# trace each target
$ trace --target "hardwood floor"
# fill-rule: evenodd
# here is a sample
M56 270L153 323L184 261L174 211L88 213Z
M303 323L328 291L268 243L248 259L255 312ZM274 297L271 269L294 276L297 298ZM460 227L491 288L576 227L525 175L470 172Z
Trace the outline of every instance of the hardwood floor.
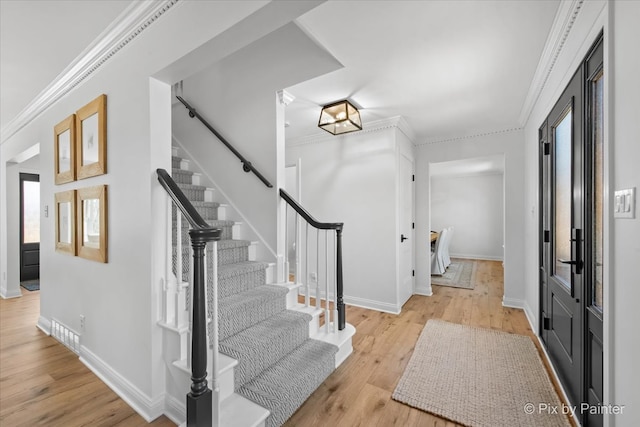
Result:
M349 306L347 310L347 320L356 327L357 332L353 340L354 352L321 386L289 420L284 427L304 426L385 427L390 426L451 427L457 424L392 400L391 396L412 354L414 346L427 320L438 319L461 324L490 328L531 336L542 355L539 345L522 310L503 307L503 268L500 262L479 260L475 278L475 289L471 290L440 286L433 286L433 296L427 297L414 295L407 302L398 316Z
M46 335L36 327L40 309L39 292L22 291L24 297L0 301L0 426L115 426L126 427L149 425L144 420L83 364L79 360L77 356L53 338ZM150 425L156 426L176 426L168 418L162 416Z
M404 305L400 316L349 306L346 319L358 329L353 341L354 353L318 389L284 426L288 427L327 426L373 426L384 427L391 426L450 427L456 424L392 400L391 395L410 358L419 335L428 319L437 319L464 324L497 329L531 336L539 347L522 310L502 307L503 275L501 262L478 261L474 290L435 286L432 297L414 296ZM80 362L77 356L35 327L39 313L39 292L23 291L23 298L0 301L0 426L131 426L146 425L145 421ZM151 424L157 426L174 426L169 419L162 417Z

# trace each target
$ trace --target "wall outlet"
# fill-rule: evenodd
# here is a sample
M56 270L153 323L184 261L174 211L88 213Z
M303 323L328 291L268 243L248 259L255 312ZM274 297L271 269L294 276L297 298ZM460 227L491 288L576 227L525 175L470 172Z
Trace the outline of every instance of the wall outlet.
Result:
M310 275L310 281L316 283L317 281L317 273L315 272L311 272Z
M84 332L85 330L85 317L84 315L80 315L80 328L81 332Z

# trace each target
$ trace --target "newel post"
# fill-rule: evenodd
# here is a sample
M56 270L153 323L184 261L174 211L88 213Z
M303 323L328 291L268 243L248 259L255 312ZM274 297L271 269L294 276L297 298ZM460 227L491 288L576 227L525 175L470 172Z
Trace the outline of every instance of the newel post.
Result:
M337 300L338 322L338 330L344 330L346 322L346 318L345 307L343 299L343 283L342 260L342 228L338 228L336 231L337 245L336 264L337 286Z
M204 256L207 242L216 239L216 234L220 231L209 229L191 229L189 233L193 250L194 265L193 278L193 296L192 300L193 308L192 328L191 381L192 379L191 390L187 395L187 427L212 426L212 393L207 384L207 347L206 330L207 326L205 305L206 297L204 278Z

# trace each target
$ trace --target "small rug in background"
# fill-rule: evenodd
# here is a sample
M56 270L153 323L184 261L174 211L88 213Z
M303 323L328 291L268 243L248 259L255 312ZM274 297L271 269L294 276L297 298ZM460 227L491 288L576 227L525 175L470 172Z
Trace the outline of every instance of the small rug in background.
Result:
M475 260L465 259L452 259L450 264L442 276L434 275L431 276L431 281L432 285L437 285L446 286L469 289L474 289L475 284L474 281L477 263Z
M534 344L529 337L488 329L450 323L437 320L429 320L422 331L410 360L392 396L395 400L467 426L523 426L570 427L568 417L562 414L562 404L551 382ZM558 408L558 415L539 409L544 404Z
M39 291L40 289L39 279L35 279L37 280L24 281L20 283L20 286L28 290L29 291Z

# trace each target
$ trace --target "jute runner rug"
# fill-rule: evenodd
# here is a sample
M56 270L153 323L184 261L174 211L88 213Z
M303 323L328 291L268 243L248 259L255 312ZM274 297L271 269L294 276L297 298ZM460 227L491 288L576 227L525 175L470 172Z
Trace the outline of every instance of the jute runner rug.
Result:
M534 426L565 427L570 425L567 415L562 415L568 408L562 404L554 389L534 344L529 337L435 320L429 320L422 331L410 360L393 394L393 399L464 425L493 427L502 426Z

